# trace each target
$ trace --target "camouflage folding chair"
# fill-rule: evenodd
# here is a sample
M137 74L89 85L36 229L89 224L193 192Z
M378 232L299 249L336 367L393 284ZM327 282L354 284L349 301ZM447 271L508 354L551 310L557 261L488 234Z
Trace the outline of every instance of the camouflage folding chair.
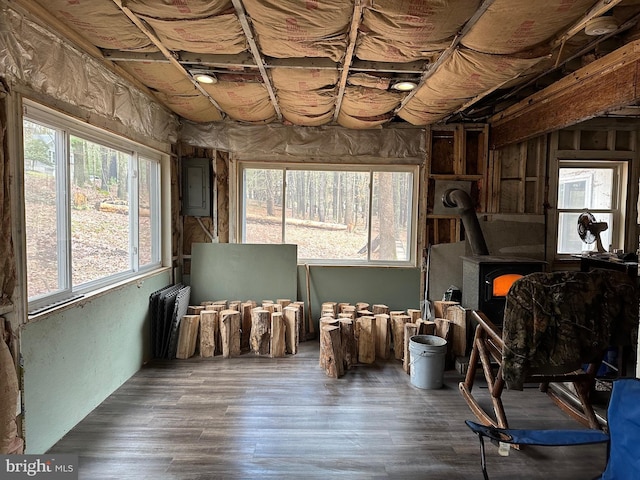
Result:
M595 377L607 348L611 345L621 345L629 340L638 322L638 300L636 282L624 273L607 270L594 270L590 272L567 272L535 273L525 276L514 282L507 296L502 330L493 324L482 312L472 311L472 318L477 324L466 378L459 386L462 396L481 423L501 428L509 428L502 400L503 389L522 390L524 383L539 383L541 391L546 392L562 410L589 428L602 429L589 398L595 384ZM472 391L479 364L482 369L491 397L493 413L486 411L474 396ZM552 383L572 383L578 402L573 401Z
M633 378L615 380L607 412L608 434L598 430L531 430L503 429L483 425L467 420L466 424L478 437L480 442L481 464L484 480L489 479L486 467L485 445L483 441L485 437L496 443L500 442L509 444L551 446L566 446L591 444L608 442L606 467L599 480L637 480L640 476L640 380Z

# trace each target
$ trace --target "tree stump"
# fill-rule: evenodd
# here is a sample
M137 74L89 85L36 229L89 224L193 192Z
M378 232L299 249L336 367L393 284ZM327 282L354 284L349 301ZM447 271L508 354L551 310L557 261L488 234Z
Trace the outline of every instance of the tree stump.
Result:
M222 354L224 358L236 357L241 354L240 340L241 336L241 322L240 313L236 310L227 309L220 312L219 317L220 334L222 342Z
M364 316L358 318L356 321L359 326L358 329L358 362L365 364L370 364L375 362L376 344L376 340L375 336L376 332L376 319L372 316Z
M285 324L285 337L286 353L293 354L297 354L299 345L299 330L300 320L299 315L300 309L293 306L288 306L283 309L283 316Z
M240 307L241 317L241 350L246 351L250 350L250 339L252 319L251 314L252 309L256 307L256 303L253 301L248 301L242 303Z
M200 347L199 349L201 357L206 358L213 357L216 352L215 348L216 344L216 337L218 334L218 313L213 310L203 310L200 314Z
M383 359L389 359L390 355L391 337L391 332L390 319L389 315L382 313L374 315L376 321L376 357Z
M339 326L339 320L335 319L331 317L322 317L319 322L319 327L321 331L324 326ZM320 351L323 352L323 343L326 337L327 336L320 335ZM327 367L321 363L326 359L320 354L319 362L322 369Z
M342 356L343 358L345 369L351 369L354 364L357 363L357 349L354 328L354 320L347 318L339 318L339 324L341 335Z
M389 307L386 305L380 304L376 304L372 306L372 311L374 315L374 316L380 314L385 314L389 315Z
M195 351L200 317L199 315L184 315L181 319L179 327L179 333L175 357L179 359L187 359L194 355Z
M407 309L407 314L410 318L410 322L412 323L416 323L419 318L421 318L421 310L415 309Z
M410 375L410 354L409 349L411 336L416 335L417 329L417 325L414 323L406 323L404 326L404 347L403 368L406 373Z
M320 328L321 333L320 335L322 347L320 353L321 360L320 363L329 377L338 378L344 375L343 359L341 357L342 348L341 347L341 337L340 328L337 326L325 325Z
M270 357L275 358L284 357L286 352L286 328L282 312L274 312L271 317Z
M408 315L400 314L392 317L393 340L394 350L394 358L397 360L403 360L404 352L404 325L410 322L410 318Z
M270 337L271 315L269 311L262 308L256 308L252 310L252 320L250 338L251 351L259 355L269 355L270 351Z
M356 307L356 311L364 310L368 310L369 306L370 306L369 303L363 302L357 302L355 306Z

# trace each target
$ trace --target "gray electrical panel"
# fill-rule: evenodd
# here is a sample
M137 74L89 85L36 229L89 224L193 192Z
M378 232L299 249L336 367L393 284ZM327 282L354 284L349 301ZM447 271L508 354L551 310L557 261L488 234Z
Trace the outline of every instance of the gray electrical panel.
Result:
M187 158L182 161L183 194L182 203L182 211L183 215L200 217L211 216L211 169L210 164L211 160L206 158Z

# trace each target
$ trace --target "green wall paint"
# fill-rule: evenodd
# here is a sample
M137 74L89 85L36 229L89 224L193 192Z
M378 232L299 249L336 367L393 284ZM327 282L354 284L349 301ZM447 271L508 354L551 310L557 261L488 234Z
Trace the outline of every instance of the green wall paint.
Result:
M137 371L150 356L148 305L150 294L170 283L169 271L164 271L142 281L124 286L106 294L94 297L72 308L66 309L26 325L21 332L21 351L24 363L24 398L26 441L27 453L37 454L46 452L49 448Z
M325 266L317 266L309 265L312 315L317 326L321 310L321 303L330 301L355 303L359 302L366 302L372 304L385 304L392 310L405 310L409 308L420 309L420 270L416 268ZM307 302L306 269L304 265L299 265L298 270L298 298Z

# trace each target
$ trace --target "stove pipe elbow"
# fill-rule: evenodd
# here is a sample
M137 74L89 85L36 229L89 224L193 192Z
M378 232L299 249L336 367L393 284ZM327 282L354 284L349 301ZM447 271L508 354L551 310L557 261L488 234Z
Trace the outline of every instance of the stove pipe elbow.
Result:
M450 208L460 208L461 219L468 239L470 244L473 255L490 255L477 217L473 203L470 197L465 191L458 189L447 189L441 198L444 206Z

